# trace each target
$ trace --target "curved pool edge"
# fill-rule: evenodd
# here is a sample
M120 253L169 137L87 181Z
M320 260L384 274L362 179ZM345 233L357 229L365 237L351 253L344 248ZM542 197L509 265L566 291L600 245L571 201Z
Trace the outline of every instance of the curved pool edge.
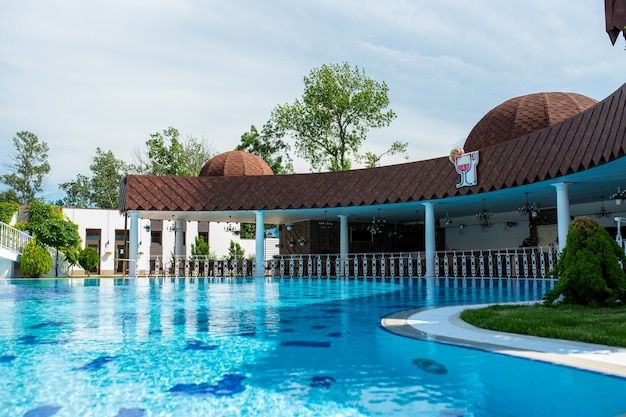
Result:
M575 368L621 378L626 378L626 349L617 347L515 334L482 329L471 325L460 319L460 313L466 309L483 307L487 304L474 304L429 308L421 308L399 311L381 318L380 323L383 329L399 336L475 349Z

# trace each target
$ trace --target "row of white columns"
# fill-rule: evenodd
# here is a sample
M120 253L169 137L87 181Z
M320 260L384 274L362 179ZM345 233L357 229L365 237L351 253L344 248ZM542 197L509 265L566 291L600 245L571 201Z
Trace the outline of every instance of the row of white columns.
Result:
M568 190L570 183L562 182L551 184L556 188L557 199L557 220L559 251L564 250L570 218L569 195ZM429 202L424 202L425 212L425 243L426 277L435 277L435 255L436 251L435 236L435 203ZM256 233L255 237L256 249L256 259L261 261L256 263L255 276L264 276L265 272L264 267L265 251L264 238L264 211L260 210L256 212ZM138 212L132 210L130 214L129 253L129 276L137 276L137 269L136 260L138 256ZM346 260L349 250L348 215L343 214L338 215L340 223L340 257ZM177 257L183 256L183 234L177 232L183 229L183 219L176 219L175 253Z

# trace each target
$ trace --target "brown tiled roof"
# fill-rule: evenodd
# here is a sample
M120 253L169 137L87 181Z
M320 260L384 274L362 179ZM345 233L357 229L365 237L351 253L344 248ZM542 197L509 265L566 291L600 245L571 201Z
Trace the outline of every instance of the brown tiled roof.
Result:
M577 114L595 105L597 101L588 97L573 93L546 92L522 96L510 99L492 109L477 123L468 136L464 146L466 152L477 150L523 136L530 133L560 122Z
M440 199L448 197L488 192L552 179L591 168L622 157L626 152L626 118L625 113L626 83L608 98L575 116L518 138L480 149L479 176L478 186L455 188L460 178L447 157L396 165L339 172L281 175L206 177L174 177L129 175L122 180L120 194L120 210L199 211L267 210L361 206Z

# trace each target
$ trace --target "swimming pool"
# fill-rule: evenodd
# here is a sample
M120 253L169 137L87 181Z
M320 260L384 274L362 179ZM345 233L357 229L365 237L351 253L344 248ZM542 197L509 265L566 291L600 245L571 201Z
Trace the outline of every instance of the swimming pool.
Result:
M232 416L245 415L290 416L613 416L626 411L624 379L539 362L392 335L379 326L381 317L400 310L430 305L515 301L539 298L543 287L509 285L509 280L466 283L429 285L425 279L366 280L316 279L141 278L131 279L0 280L0 414L15 416Z

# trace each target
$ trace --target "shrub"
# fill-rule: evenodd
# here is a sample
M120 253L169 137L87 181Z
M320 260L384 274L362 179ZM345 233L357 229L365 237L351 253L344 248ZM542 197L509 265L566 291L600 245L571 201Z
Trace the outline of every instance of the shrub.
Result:
M34 237L30 242L25 245L23 252L21 256L20 265L21 270L24 275L35 278L45 274L49 273L52 267L52 260L50 255L44 247L37 243L36 239Z
M559 278L555 287L544 295L544 299L548 304L552 304L562 295L562 303L583 305L602 304L606 305L613 304L623 297L626 292L626 276L620 262L626 259L623 249L612 239L608 233L596 220L586 217L578 217L570 223L565 247L554 269L551 273Z
M90 272L94 270L100 261L100 257L96 251L92 248L87 247L79 252L78 258L78 262L81 267L85 270L88 276L90 275Z

